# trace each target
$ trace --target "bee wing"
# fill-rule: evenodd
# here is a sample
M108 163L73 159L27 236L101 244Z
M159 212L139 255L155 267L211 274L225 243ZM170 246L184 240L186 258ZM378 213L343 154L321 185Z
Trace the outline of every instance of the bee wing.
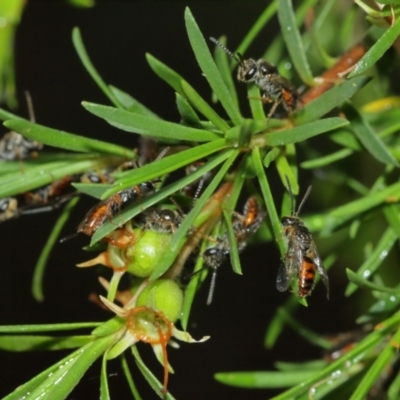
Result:
M313 261L317 268L320 275L321 279L325 286L327 290L327 297L329 300L329 278L326 271L323 266L322 262L320 258L314 242L312 242L310 248L310 249L314 256L312 257Z
M290 241L288 246L288 250L278 270L278 273L276 281L276 286L278 290L282 292L286 291L289 287L293 278L297 275L302 262L302 254L301 250L294 241Z

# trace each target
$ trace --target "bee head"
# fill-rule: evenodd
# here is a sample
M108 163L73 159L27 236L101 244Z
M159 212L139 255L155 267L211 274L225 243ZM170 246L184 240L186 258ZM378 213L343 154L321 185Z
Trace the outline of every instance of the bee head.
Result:
M300 220L298 217L294 216L285 216L281 218L281 222L284 227L298 225Z

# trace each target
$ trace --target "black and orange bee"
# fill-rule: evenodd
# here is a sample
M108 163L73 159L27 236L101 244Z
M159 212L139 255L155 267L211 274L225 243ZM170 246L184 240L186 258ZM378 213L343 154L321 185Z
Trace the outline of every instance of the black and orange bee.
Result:
M248 240L259 228L265 216L265 212L261 208L257 200L253 195L246 201L243 212L243 215L236 213L234 215L234 219L232 223L237 246L239 252L243 251L247 245ZM209 292L207 300L207 305L211 304L215 288L217 272L219 268L230 254L230 245L228 235L226 234L217 239L217 243L216 245L205 250L202 256L207 267L212 269L212 274Z
M282 292L286 291L289 287L293 279L298 279L298 297L303 298L311 294L315 281L316 271L318 270L322 280L327 289L327 296L329 300L329 278L323 266L311 234L298 215L311 190L311 185L307 190L296 212L294 208L294 199L290 183L286 176L291 202L291 215L283 217L281 220L283 227L282 233L286 237L288 249L282 262L279 268L276 283L277 289Z
M239 82L243 82L248 83L253 82L262 90L262 95L261 99L263 103L273 103L268 115L268 119L274 114L279 104L282 104L285 110L290 113L297 109L301 101L296 88L289 80L280 75L276 66L262 59L257 60L253 59L244 59L240 53L236 55L228 49L215 38L210 37L211 41L219 46L231 57L238 62L237 78Z
M129 204L154 192L156 188L152 182L145 182L123 190L118 192L109 198L100 202L90 209L83 220L78 226L77 233L81 232L91 237L96 232L98 228L104 224L107 219L111 220Z

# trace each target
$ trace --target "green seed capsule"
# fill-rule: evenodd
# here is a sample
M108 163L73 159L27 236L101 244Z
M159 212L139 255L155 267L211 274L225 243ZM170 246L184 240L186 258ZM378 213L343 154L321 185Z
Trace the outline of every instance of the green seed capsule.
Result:
M159 279L149 284L140 294L137 301L136 306L145 306L154 310L162 312L169 321L174 322L180 317L183 300L183 293L177 283L168 279Z
M126 250L126 257L128 261L127 268L128 272L138 277L146 277L150 276L156 266L164 255L164 253L169 247L170 241L172 236L169 234L161 233L149 230L143 231L134 229L135 233L139 239L135 243L129 246Z

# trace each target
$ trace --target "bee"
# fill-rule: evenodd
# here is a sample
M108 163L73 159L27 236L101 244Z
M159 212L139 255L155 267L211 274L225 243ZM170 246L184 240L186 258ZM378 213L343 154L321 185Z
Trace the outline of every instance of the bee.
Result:
M279 104L282 104L285 110L290 113L297 109L301 101L300 96L295 86L287 79L280 75L276 66L262 59L257 60L253 59L244 59L240 53L236 55L228 49L215 38L210 37L211 41L219 46L231 57L238 62L237 78L239 82L243 82L248 83L253 82L261 89L262 93L261 99L263 103L273 103L267 117L270 118L275 112Z
M34 140L28 139L18 133L14 131L10 131L4 135L0 141L0 159L8 161L19 160L26 159L37 151L41 150L43 148L43 144ZM35 122L35 117L31 98L28 92L25 92L28 108L30 119L31 122Z
M135 219L135 225L144 229L148 229L153 230L160 233L174 233L179 227L183 220L185 215L179 210L174 210L167 208L163 209L149 209L140 214Z
M90 209L83 220L78 226L77 233L83 233L91 237L97 230L108 219L112 220L119 212L129 204L154 192L156 188L152 182L145 182L123 190L118 192L109 198L102 201Z
M291 202L291 215L282 217L281 222L283 227L282 232L287 239L288 249L284 258L279 268L276 282L277 290L283 292L288 289L293 279L298 279L298 297L303 298L311 294L314 284L316 273L318 271L327 290L327 297L329 300L329 281L328 276L323 266L311 234L298 215L311 190L311 185L307 190L296 212L294 208L294 199L290 183L286 176Z
M260 206L257 200L253 195L246 202L244 207L243 214L235 213L232 225L239 253L243 251L247 245L247 241L259 228L265 216L265 212L261 210ZM205 250L202 256L207 267L213 270L207 301L207 305L211 304L215 288L217 272L219 268L230 254L230 245L228 235L227 234L217 239L217 245Z

